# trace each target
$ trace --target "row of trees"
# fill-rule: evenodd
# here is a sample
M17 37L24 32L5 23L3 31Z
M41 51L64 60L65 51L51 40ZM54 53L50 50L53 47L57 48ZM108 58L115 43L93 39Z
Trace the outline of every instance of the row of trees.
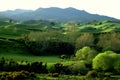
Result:
M89 46L95 49L100 52L102 51L111 50L117 52L119 52L120 50L120 33L114 33L116 32L108 33L85 33L73 32L69 33L71 32L66 32L66 33L62 31L47 31L43 32L32 32L27 36L27 40L25 36L26 42L26 44L30 51L30 52L34 52L32 53L40 55L43 53L47 53L50 54L48 53L57 54L75 54L73 53L85 46Z
M65 37L63 33L62 35L62 32L56 31L49 31L45 32L32 32L28 35L28 39L26 41L26 43L25 43L29 51L33 53L35 55L57 55L66 54L70 55L74 53L74 45L72 44L68 41L66 40L69 39Z

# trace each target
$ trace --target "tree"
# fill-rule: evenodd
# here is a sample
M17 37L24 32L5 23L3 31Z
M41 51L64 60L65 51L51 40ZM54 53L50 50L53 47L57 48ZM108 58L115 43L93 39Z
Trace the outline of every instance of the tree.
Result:
M12 23L14 21L11 19L10 18L9 23Z
M113 69L114 64L113 66L114 62L114 57L113 56L117 54L111 51L105 51L104 53L100 53L93 59L93 63L92 66L93 64L93 69L102 70L104 71L107 70Z
M112 51L106 51L102 53L100 53L93 59L93 63L92 66L93 64L93 69L101 70L105 71L108 70L112 71L110 70L115 70L115 72L120 73L120 54L117 54Z
M51 22L50 24L51 26L55 26L57 24L55 22Z
M99 38L99 40L97 44L97 46L103 48L103 51L108 50L116 51L119 52L120 50L120 33L108 33L106 34L101 34Z
M120 73L120 54L118 54L114 56L114 69L116 72Z
M93 34L89 33L85 33L81 35L81 36L77 38L76 43L76 49L79 49L85 46L93 46L94 44L94 38Z
M74 49L75 49L73 45L63 40L63 34L62 34L58 31L48 31L44 32L31 32L28 36L29 39L26 43L26 44L29 49L27 50L31 50L29 51L33 53L31 54L38 55L59 55L63 54L70 55L74 53Z
M78 26L76 22L68 22L66 26L67 26L67 33L68 41L73 44L75 44L75 41L78 35L77 26Z
M68 68L72 74L78 74L76 75L80 74L85 75L87 73L89 69L86 67L85 62L81 61L77 62L75 62L69 65L68 64Z
M83 48L77 51L75 55L75 58L78 60L87 60L92 61L92 60L97 54L97 52L93 49L92 49L89 47L83 47Z

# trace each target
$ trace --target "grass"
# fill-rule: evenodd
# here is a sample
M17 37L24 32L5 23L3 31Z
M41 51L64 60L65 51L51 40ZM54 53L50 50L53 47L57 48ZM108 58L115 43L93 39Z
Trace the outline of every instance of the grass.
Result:
M102 79L107 80L109 79L103 79L106 77L100 78L94 77L96 78L89 77L78 75L59 75L59 77L53 77L46 74L39 74L36 76L40 79L45 80L104 80ZM114 77L110 77L109 80L119 80L120 78L120 76L112 76Z
M115 78L119 78L120 80L120 75L113 75L110 77Z
M21 44L17 44L16 42L12 42L7 40L0 40L0 58L4 57L6 59L12 59L19 62L22 61L26 61L30 62L41 61L45 63L47 62L48 68L52 66L54 64L58 62L60 62L64 65L69 65L73 63L80 63L80 61L62 60L61 60L59 56L35 56L31 54L28 53L25 49L21 48L18 48L22 46ZM27 34L31 31L33 30L37 30L36 28L32 28L38 25L36 24L31 25L31 24L28 26L20 24L16 24L4 23L0 23L3 25L0 25L0 37L7 38L18 38L22 36L23 35ZM80 30L88 32L93 31L91 32L96 32L97 29L98 30L100 30L102 32L109 32L113 30L115 28L116 30L116 28L120 29L120 23L116 23L106 22L100 25L88 24L89 25L85 24L85 25L79 27L79 31ZM37 75L40 79L45 80L81 80L85 78L85 76L81 76L65 75L60 75L59 77L55 77L49 76L45 74L39 74ZM96 30L94 31L92 30L86 29L89 27L96 28ZM120 78L120 76L114 75L116 76L112 76L112 78ZM33 29L26 29L24 28L29 28L28 27ZM91 79L86 79L89 80L93 80L93 78ZM64 32L65 34L67 33L65 32ZM38 26L37 28L39 28Z
M23 61L21 60L31 62L37 61L41 61L43 62L52 63L61 62L61 59L57 56L35 56L31 55L17 54L3 53L1 55L0 53L0 57L4 57L6 59L12 59L16 61Z
M101 21L101 24L99 24L99 22L94 22L89 24L84 24L79 26L78 28L79 28L79 31L82 31L82 32L111 32L111 31L116 31L119 32L120 31L120 23L119 22ZM89 28L91 28L91 30ZM92 28L94 28L92 29ZM95 30L94 29L95 29Z
M13 59L17 61L22 61L20 60L32 62L33 61L39 61L52 63L59 62L62 60L58 57L60 56L35 56L31 54L29 54L29 52L25 49L24 45L20 44L19 43L7 40L0 40L0 58L3 57L6 59Z
M24 29L14 28L2 28L4 27L0 28L0 37L9 38L18 38L23 36L24 35L29 33L30 31Z
M37 77L43 80L84 80L85 78L85 76L80 76L68 75L59 75L59 77L54 77L44 74L38 74Z
M43 21L41 24L41 21L39 21L36 23L26 24L28 23L15 23L17 22L12 23L0 21L0 37L13 38L18 38L26 34L28 34L32 31L40 31L41 29L45 30L43 29L52 29L49 22ZM99 23L101 22L95 22L88 24L79 25L78 30L78 31L83 32L96 32L94 33L99 32L105 32L118 31L119 33L120 29L120 23L116 22L103 21L102 20L100 25ZM67 29L67 27L63 27L63 30ZM55 27L58 28L59 28L59 26ZM63 24L60 25L63 26Z

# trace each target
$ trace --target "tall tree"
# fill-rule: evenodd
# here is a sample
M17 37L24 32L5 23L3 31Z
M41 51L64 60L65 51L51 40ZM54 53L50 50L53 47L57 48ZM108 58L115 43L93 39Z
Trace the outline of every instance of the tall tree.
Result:
M120 33L114 33L116 32L112 33L102 34L99 36L99 42L98 40L97 46L101 47L102 48L104 49L102 50L107 50L120 51Z
M76 43L76 49L79 49L85 46L93 46L94 44L94 37L92 33L85 33L83 34L79 37L77 38Z
M78 26L76 22L68 22L67 25L67 35L69 39L67 40L69 41L73 44L75 44L75 40L76 40L78 34L77 30L77 26Z

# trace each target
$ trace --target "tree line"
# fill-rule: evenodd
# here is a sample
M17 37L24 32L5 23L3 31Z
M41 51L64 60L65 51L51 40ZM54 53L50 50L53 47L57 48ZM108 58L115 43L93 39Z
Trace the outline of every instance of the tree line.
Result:
M46 31L42 32L32 32L28 35L26 36L28 37L24 36L24 38L25 44L29 51L34 54L37 55L45 55L43 54L48 55L46 54L51 55L58 55L65 54L69 55L73 54L78 50L86 46L92 47L93 48L99 52L104 51L110 50L112 51L119 52L120 50L120 33L116 32L104 33L86 33L74 32L68 33L70 32L56 31Z

